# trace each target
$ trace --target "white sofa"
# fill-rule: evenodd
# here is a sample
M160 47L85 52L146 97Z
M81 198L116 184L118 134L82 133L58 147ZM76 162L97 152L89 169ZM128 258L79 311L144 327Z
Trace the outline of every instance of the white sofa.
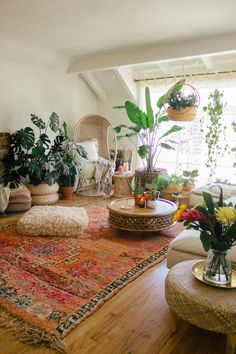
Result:
M189 206L192 207L196 205L198 203L203 201L202 192L207 192L212 194L213 198L213 199L216 203L219 199L220 192L220 188L217 186L221 186L223 190L223 197L225 201L229 198L236 197L236 186L234 185L220 184L222 183L213 184L209 183L209 184L204 185L194 189L190 192L189 199Z
M180 233L170 244L167 254L167 267L170 268L176 264L183 261L187 260L198 259L204 259L207 254L204 250L202 244L200 240L200 232L196 230L193 230L185 230ZM236 263L236 245L229 251L230 258L233 263ZM236 204L236 197L231 197L224 202Z

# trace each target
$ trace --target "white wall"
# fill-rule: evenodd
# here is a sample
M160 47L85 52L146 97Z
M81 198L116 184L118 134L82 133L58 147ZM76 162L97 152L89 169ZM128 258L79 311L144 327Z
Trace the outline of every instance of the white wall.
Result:
M1 60L0 65L0 131L8 131L12 132L20 128L30 125L30 114L33 113L46 120L54 110L59 115L61 122L64 120L68 123L69 132L72 133L75 126L81 116L90 113L97 113L97 98L84 81L75 74L69 74L61 71L42 68L9 61Z
M113 109L114 106L123 105L126 101L131 99L123 93L119 92L119 93L114 91L114 94L110 91L107 95L107 100L98 100L98 114L108 118L110 120L114 127L121 124L132 125L132 124L128 118L125 110L121 109ZM128 147L129 149L133 151L132 158L132 170L137 166L137 153L135 148L133 144L126 138L118 141L118 148L123 149Z

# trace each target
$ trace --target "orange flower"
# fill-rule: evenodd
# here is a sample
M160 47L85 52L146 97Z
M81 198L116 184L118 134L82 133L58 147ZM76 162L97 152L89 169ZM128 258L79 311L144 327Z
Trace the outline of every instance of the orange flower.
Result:
M186 204L181 204L179 207L179 208L176 212L173 217L173 221L178 221L180 220L182 215L186 210Z

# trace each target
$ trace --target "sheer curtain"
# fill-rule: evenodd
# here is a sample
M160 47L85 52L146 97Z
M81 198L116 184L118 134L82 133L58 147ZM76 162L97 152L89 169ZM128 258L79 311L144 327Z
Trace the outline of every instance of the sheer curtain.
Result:
M157 167L165 167L169 173L177 173L181 174L183 170L189 170L198 169L200 176L198 180L200 183L209 180L210 171L206 166L208 151L205 141L206 126L209 124L209 118L202 108L208 104L208 95L218 88L224 94L223 99L227 104L223 112L223 124L226 125L226 142L224 136L221 137L222 146L227 142L229 147L227 152L224 153L224 156L219 158L213 181L217 178L223 180L227 179L232 183L236 183L236 168L232 167L235 161L236 163L235 154L229 150L236 145L236 132L233 131L232 122L236 122L236 78L230 78L228 79L206 80L190 82L198 91L200 95L200 105L196 118L191 122L175 122L173 121L161 123L160 134L168 130L172 125L176 124L184 127L180 132L170 136L170 139L177 141L176 150L168 150L162 149L157 165ZM145 111L145 87L149 86L151 94L152 106L156 107L157 99L169 89L177 80L160 80L160 82L156 82L152 84L143 82L139 84L140 104Z

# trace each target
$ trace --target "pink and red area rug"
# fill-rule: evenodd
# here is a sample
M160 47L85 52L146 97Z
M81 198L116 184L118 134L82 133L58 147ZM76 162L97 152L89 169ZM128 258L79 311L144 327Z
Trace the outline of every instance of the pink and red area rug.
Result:
M146 270L161 261L165 256L169 243L180 231L180 226L175 226L165 231L158 233L134 233L118 230L110 227L107 221L108 213L105 207L86 207L90 221L88 228L84 234L78 238L42 237L29 237L17 235L14 224L0 227L0 325L5 326L20 339L29 343L49 346L63 353L65 346L63 339L75 326L92 313L119 290Z

